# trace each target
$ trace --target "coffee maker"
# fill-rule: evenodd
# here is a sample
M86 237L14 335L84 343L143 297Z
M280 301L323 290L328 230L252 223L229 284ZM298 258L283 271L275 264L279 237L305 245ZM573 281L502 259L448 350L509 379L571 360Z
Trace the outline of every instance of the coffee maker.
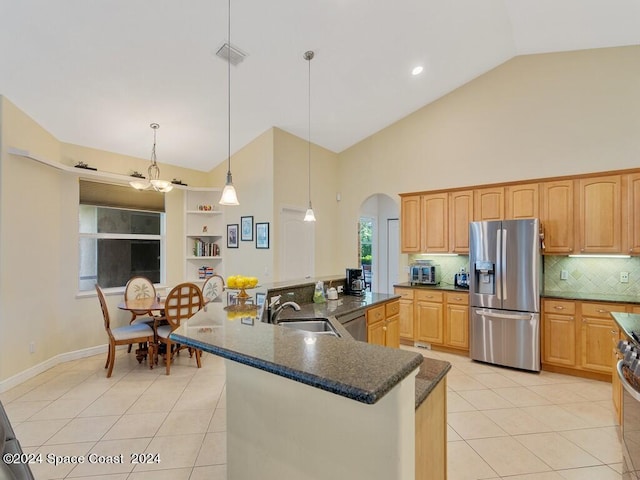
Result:
M365 284L362 269L356 269L346 268L346 280L345 293L349 295L364 295L365 291Z

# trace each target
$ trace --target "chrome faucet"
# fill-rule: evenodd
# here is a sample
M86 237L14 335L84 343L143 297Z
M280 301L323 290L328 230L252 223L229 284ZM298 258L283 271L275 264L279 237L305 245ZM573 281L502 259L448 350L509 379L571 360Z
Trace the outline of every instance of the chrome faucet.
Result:
M278 317L285 308L289 307L296 311L300 311L300 307L297 303L292 301L288 301L280 305L278 301L275 301L270 307L269 323L276 324L278 323ZM276 307L275 309L272 307Z

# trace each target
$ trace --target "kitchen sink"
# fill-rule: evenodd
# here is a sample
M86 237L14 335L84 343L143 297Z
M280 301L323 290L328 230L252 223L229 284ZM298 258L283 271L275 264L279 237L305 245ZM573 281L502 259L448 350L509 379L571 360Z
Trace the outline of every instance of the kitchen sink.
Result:
M325 334L339 336L334 328L328 320L324 318L311 318L309 319L301 319L289 320L283 319L279 321L278 325L286 327L319 334Z

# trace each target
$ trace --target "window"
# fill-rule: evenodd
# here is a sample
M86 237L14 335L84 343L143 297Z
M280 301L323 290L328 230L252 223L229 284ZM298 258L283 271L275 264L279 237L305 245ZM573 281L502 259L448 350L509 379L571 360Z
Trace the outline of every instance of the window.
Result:
M103 288L123 287L132 276L143 275L155 283L162 282L164 269L165 216L164 212L132 208L122 208L122 202L117 203L118 206L108 206L94 196L97 190L105 190L112 204L115 197L122 199L123 195L118 195L119 190L131 188L81 181L79 213L79 291L93 290L96 282ZM162 210L165 204L162 198ZM92 192L92 196L85 193Z
M124 286L131 276L144 275L155 283L160 283L162 275L162 255L164 240L163 230L164 213L129 210L85 205L80 205L80 272L79 287L81 291L93 289L96 282L104 288Z

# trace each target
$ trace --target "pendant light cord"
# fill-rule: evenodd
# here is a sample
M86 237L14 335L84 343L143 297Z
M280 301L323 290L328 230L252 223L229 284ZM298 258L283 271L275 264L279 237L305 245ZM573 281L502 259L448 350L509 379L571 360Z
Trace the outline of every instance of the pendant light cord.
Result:
M227 48L228 80L228 166L227 181L230 181L231 171L230 167L231 149L231 86L230 82L231 70L231 58L230 60L231 52L231 10L230 12L231 4L231 0L228 0L228 33Z
M311 50L305 53L305 57L308 61L308 196L309 208L311 208L311 61L313 58L314 54Z

